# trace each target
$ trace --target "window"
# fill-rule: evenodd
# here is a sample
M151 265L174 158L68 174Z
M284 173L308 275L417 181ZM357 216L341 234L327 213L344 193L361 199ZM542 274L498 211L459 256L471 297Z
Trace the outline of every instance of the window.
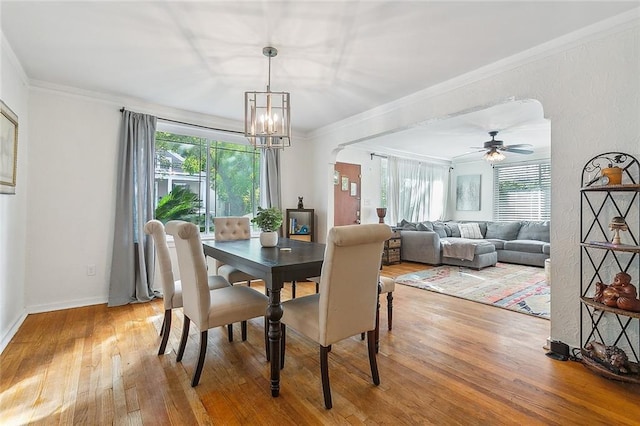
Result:
M541 220L550 220L551 182L549 162L525 164L494 166L494 221Z
M211 138L225 137L224 134L212 134L204 136L196 136L187 132L174 133L166 130L174 130L169 126L162 127L159 122L155 145L155 218L164 222L175 219L185 220L198 224L203 233L212 233L213 217L220 216L253 216L259 202L260 174L260 153L247 144L230 142Z

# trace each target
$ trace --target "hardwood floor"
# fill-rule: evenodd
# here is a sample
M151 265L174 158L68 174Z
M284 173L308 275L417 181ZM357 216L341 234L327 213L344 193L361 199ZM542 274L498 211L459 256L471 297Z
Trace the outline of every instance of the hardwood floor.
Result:
M382 297L379 365L381 386L372 385L365 343L357 336L333 346L329 361L334 409L324 410L321 387L318 348L291 329L287 334L287 362L282 374L280 398L271 398L269 387L269 367L264 355L262 319L249 321L247 342L240 342L240 325L234 327L235 341L229 344L224 327L210 330L206 362L199 386L191 389L190 380L197 357L197 331L193 326L182 364L175 361L182 321L181 311L176 310L166 355L156 356L163 310L161 301L110 308L100 305L29 316L0 358L0 424L146 424L150 425L237 424L293 425L332 424L425 424L495 425L506 424L548 425L593 424L637 425L640 421L640 386L608 380L593 374L577 362L557 362L545 356L542 347L549 333L549 321L542 319L397 284L394 294L394 330L386 331L386 300ZM426 268L420 264L405 263L384 268L383 275L392 276ZM314 283L298 284L298 295L314 292ZM289 285L282 296L289 297Z

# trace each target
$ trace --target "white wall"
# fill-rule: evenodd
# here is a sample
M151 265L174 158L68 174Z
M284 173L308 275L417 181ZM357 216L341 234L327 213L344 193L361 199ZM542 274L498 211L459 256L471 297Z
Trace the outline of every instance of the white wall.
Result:
M445 218L457 220L476 220L483 221L492 220L493 212L493 166L485 161L478 161L459 163L453 163L450 175L448 203ZM480 186L481 190L480 211L458 211L456 208L456 195L457 177L467 175L480 175L481 179Z
M0 194L0 352L4 349L26 316L25 307L25 280L26 258L25 241L28 192L28 181L27 158L29 150L29 126L27 77L2 33L1 36L0 61L1 67L0 98L18 117L18 138L16 195Z
M52 90L32 89L30 102L31 124L31 148L29 157L30 177L27 239L28 267L26 278L26 300L30 313L100 303L105 301L112 246L116 172L117 145L121 115L117 105L88 98L64 94ZM86 275L89 264L97 266L95 276Z
M325 173L335 158L335 150L339 145L360 140L430 119L446 117L481 106L486 106L512 99L538 99L551 123L552 198L552 304L551 337L579 347L580 286L579 247L580 174L584 164L592 157L604 151L620 151L640 155L640 23L637 16L587 41L568 40L566 47L558 48L554 54L521 55L517 61L505 62L503 70L491 69L481 70L474 75L467 75L437 87L314 132L314 156L316 173ZM332 195L327 184L323 192L319 187L317 204L332 207ZM327 176L319 175L319 183L328 181ZM327 218L318 224L328 226Z

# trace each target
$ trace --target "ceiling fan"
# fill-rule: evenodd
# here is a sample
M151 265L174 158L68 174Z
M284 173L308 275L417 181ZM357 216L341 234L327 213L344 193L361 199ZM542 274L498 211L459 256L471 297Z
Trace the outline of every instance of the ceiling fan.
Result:
M492 163L504 160L506 158L502 151L523 154L532 154L533 152L531 144L526 144L504 145L503 141L495 139L499 131L490 131L489 134L492 140L484 142L484 147L472 147L472 149L477 149L481 151L487 150L483 157L487 161Z

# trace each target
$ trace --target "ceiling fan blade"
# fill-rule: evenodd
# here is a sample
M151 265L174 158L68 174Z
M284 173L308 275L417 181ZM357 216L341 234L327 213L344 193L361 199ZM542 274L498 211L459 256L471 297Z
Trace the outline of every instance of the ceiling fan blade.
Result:
M513 144L503 147L508 149L513 148L531 148L534 146L530 144Z
M522 149L508 147L504 147L504 148L498 150L509 152L521 154L531 154L535 151L532 150Z

